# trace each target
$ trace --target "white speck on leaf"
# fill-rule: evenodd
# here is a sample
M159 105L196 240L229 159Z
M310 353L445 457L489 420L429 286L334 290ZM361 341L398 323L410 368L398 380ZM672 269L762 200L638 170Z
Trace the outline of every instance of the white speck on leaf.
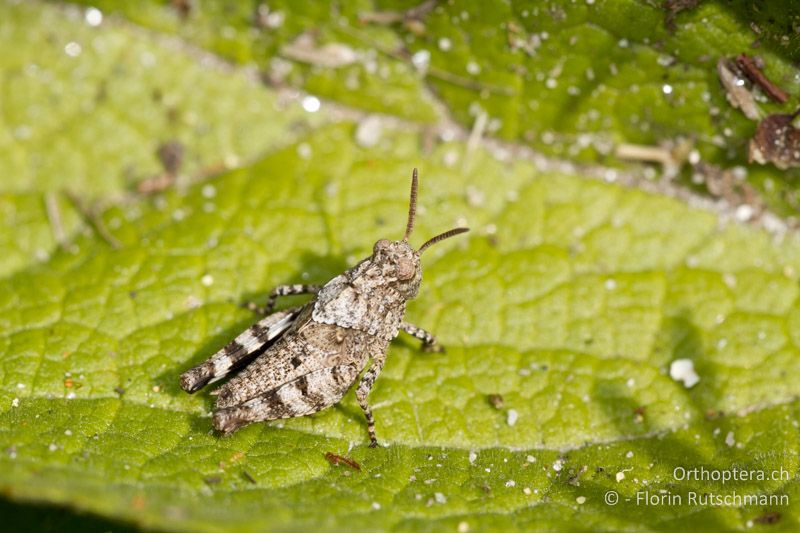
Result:
M411 59L412 63L418 70L423 71L427 70L430 63L431 56L430 51L426 50L420 50L413 54Z
M211 184L207 184L202 187L202 188L201 192L203 196L204 197L209 199L215 197L217 192L215 186Z
M199 307L202 305L202 301L197 297L194 295L189 295L186 300L185 304L187 309L195 309Z
M485 196L483 192L475 186L470 185L466 187L466 196L468 205L472 207L480 207L484 204Z
M516 423L518 419L518 412L514 409L509 409L507 413L507 424L510 426L514 426Z
M359 146L368 148L376 145L380 140L383 128L381 120L377 115L371 115L360 121L356 130L355 137L356 142Z
M98 26L102 23L103 19L103 15L101 11L94 7L90 7L85 11L84 18L85 22L90 26L94 27Z
M744 222L748 221L753 217L755 213L755 209L751 206L746 204L742 204L736 208L735 215L738 221Z
M312 154L312 150L310 145L306 143L300 143L297 147L297 154L303 159L309 159Z
M64 50L67 55L71 57L77 57L82 53L82 48L80 44L76 42L72 41L65 45Z
M310 95L303 97L301 104L305 111L310 113L314 113L320 110L321 106L321 102L317 97Z
M695 371L693 361L690 359L675 359L670 366L670 377L676 381L683 381L685 388L691 388L701 380Z

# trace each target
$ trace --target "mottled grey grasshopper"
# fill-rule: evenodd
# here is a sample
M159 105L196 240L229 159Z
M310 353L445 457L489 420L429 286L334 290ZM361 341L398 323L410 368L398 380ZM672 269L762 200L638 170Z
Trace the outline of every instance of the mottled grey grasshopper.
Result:
M242 367L243 371L212 393L218 395L213 416L213 426L225 435L254 422L311 415L337 403L356 381L371 357L373 362L361 379L356 391L356 398L366 417L371 447L377 446L374 418L367 398L385 363L388 344L402 330L421 340L426 351L443 351L431 333L404 321L406 303L417 296L422 276L420 256L432 244L469 230L465 228L452 229L428 240L416 251L407 243L415 222L418 176L414 168L406 230L401 241L380 240L375 243L372 255L324 285L280 285L272 291L264 308L249 307L264 314L264 318L246 330L205 362L181 374L180 384L185 391L192 393ZM277 297L297 294L315 294L315 299L300 307L273 312Z

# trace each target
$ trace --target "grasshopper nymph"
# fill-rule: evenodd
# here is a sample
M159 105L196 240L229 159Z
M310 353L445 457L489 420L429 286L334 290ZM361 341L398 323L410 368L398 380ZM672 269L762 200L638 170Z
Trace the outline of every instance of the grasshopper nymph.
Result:
M358 379L371 357L372 363L357 385L356 398L366 417L371 447L377 446L374 418L367 398L384 365L388 346L401 330L421 340L426 351L442 351L432 333L404 321L406 303L418 295L422 275L420 256L427 248L440 241L467 231L467 228L455 228L434 237L415 250L408 242L415 221L418 175L414 168L406 230L402 240L393 241L382 239L375 243L372 255L323 285L281 285L272 290L265 308L250 307L267 315L241 334L206 361L182 374L180 384L185 391L192 393L242 367L242 371L213 393L218 394L213 417L213 426L225 435L253 422L297 417L316 413L337 403ZM304 305L273 313L276 297L296 294L314 294L316 298Z

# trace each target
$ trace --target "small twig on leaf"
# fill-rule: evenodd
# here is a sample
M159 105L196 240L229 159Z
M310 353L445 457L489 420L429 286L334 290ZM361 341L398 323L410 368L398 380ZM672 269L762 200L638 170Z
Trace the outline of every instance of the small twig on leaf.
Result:
M448 71L443 70L429 65L424 70L425 75L448 83L468 89L478 91L487 91L491 93L506 95L513 95L515 92L512 88L493 85L463 77ZM351 27L343 26L337 28L350 36L363 42L369 46L386 55L404 62L410 65L416 69L410 55L407 51L394 49L388 47L380 44L365 36Z
M70 191L65 191L66 196L70 199L76 210L81 214L85 221L101 238L114 249L118 249L122 247L121 242L111 234L106 227L101 217L95 210L87 205L78 195Z
M66 237L62 222L61 213L58 203L58 200L55 193L49 192L45 194L44 200L47 216L55 239L58 245L62 250L66 249Z
M420 4L403 12L389 10L383 11L361 12L358 17L360 22L383 25L389 25L401 22L416 21L420 21L437 6L439 0L426 0Z
M789 96L786 92L769 80L759 67L754 59L746 54L743 53L736 57L736 62L748 79L759 86L771 99L779 103L785 103L789 100Z

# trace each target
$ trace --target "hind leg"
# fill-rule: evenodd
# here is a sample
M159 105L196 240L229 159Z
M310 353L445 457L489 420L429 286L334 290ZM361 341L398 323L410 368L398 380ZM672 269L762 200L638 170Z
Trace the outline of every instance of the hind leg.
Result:
M316 413L340 401L358 375L359 369L353 365L339 365L314 371L265 392L240 404L216 410L213 416L213 424L216 429L224 434L230 434L247 425L254 422L297 417Z
M187 392L194 393L208 384L223 378L229 373L250 361L265 345L273 342L291 326L302 308L298 307L278 312L266 317L251 326L224 347L203 363L183 373L180 378L181 388Z
M376 447L378 443L376 435L374 417L370 406L367 399L370 392L385 363L386 357L386 353L381 353L373 357L373 362L361 380L356 391L356 397L360 407L361 407L367 421L369 437L370 437L370 447Z

